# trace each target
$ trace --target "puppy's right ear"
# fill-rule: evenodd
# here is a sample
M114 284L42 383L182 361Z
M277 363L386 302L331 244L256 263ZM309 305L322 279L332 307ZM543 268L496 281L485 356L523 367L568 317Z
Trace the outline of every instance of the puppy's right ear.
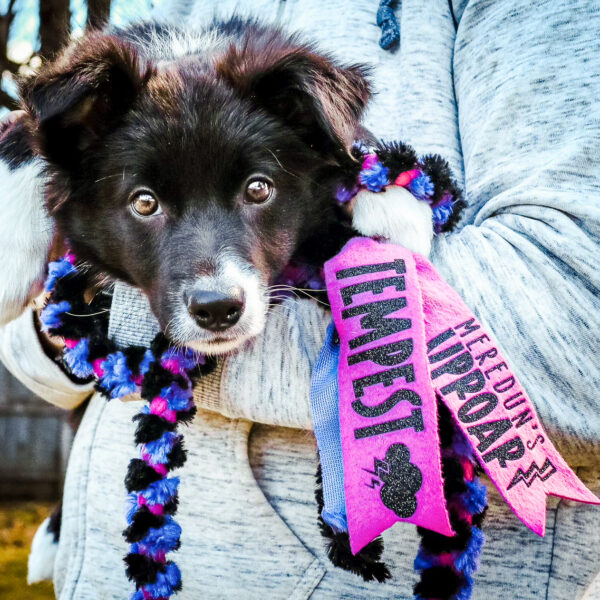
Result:
M38 75L22 84L21 95L26 108L34 121L34 137L40 153L52 164L67 169L75 167L81 159L82 153L92 146L112 129L129 109L153 70L131 45L113 36L95 33L86 36L70 47L56 60L43 67Z

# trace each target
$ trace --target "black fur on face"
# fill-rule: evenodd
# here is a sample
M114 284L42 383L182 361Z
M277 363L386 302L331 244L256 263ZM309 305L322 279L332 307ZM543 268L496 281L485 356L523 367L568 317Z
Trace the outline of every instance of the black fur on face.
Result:
M130 33L88 35L23 87L22 92L37 150L48 161L47 203L60 231L79 258L86 260L97 273L123 280L144 290L162 327L174 341L208 353L222 353L237 347L263 329L268 302L268 287L290 259L309 247L314 258L328 258L340 240L327 240L330 230L339 228L340 216L332 200L338 171L350 157L348 150L369 92L360 68L342 69L323 56L276 31L250 23L233 33L221 24L227 44L217 38L214 49L174 56L167 51L178 33L171 30L153 49L142 51ZM222 331L208 331L189 307L198 292L238 298L242 306L240 319ZM268 200L257 204L247 192L248 183L257 180L272 185ZM142 193L142 214L134 210L136 193ZM150 204L155 212L143 216Z

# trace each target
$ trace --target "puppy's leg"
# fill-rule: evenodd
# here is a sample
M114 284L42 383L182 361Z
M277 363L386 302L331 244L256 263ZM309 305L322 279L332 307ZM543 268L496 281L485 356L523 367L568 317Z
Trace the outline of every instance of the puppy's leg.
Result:
M432 210L427 203L419 200L407 190L401 187L391 186L383 193L375 193L364 190L359 193L354 200L353 209L353 225L355 229L365 236L383 238L393 243L401 245L424 256L429 256L434 232Z
M0 123L0 325L18 317L34 297L42 291L43 282L49 249L52 243L53 231L52 222L45 209L43 199L44 176L42 160L34 155L30 147L23 120L24 114L17 111Z
M28 560L28 570L27 581L29 585L47 580L52 580L53 576L60 532L60 524L62 517L62 507L60 503L50 517L44 520L36 532L32 542L31 548Z

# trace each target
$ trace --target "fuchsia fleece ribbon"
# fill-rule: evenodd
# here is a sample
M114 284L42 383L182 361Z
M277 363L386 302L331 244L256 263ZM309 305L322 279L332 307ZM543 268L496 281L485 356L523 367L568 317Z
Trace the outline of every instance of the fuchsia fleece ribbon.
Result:
M516 515L534 532L545 535L545 496L550 495L600 505L600 500L585 487L558 453L544 430L533 405L493 339L454 290L439 275L428 260L400 246L379 243L369 239L355 237L325 267L326 282L334 320L340 338L339 401L346 507L351 548L354 554L397 521L407 521L446 535L453 535L443 493L436 395L440 396L473 447L478 460Z

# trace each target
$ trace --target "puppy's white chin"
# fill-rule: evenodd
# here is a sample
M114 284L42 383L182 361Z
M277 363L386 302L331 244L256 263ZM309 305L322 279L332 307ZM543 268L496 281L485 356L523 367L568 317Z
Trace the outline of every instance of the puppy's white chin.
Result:
M254 336L241 336L241 337L225 341L217 341L213 342L200 340L186 344L187 347L199 353L210 356L216 356L228 354L241 348Z

